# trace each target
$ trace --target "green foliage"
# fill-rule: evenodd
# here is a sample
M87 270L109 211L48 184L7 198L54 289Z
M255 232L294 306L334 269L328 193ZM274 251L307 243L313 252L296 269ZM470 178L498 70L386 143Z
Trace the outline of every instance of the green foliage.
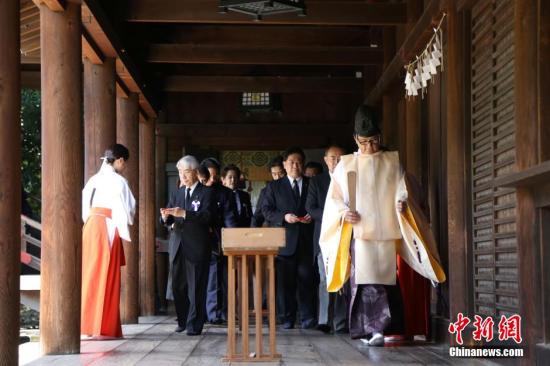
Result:
M20 328L31 329L38 329L39 325L39 313L36 311L29 308L24 305L20 304Z
M40 217L41 179L41 107L40 91L31 89L22 89L21 96L21 129L22 163L22 181L23 187L29 196L28 201L32 208L35 216Z

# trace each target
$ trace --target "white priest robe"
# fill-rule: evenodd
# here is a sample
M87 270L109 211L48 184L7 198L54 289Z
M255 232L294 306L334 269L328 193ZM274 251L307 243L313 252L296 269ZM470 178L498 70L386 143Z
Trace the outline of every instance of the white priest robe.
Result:
M399 214L396 208L397 200L406 201L408 196L404 175L399 162L398 151L380 151L374 154L362 154L358 153L342 156L340 162L335 169L327 195L321 231L320 242L327 278L327 289L332 292L337 291L345 282L349 276L350 266L349 250L352 238L354 242L354 254L355 284L371 284L396 285L396 254L405 253L403 257L412 268L429 279L439 282L445 279L438 263L434 264L438 267L437 275L433 275L432 264L429 260L422 262L422 257L433 259L438 255L425 254L431 251L420 234L415 236L410 233L412 229L407 217ZM343 219L345 211L349 210L348 172L356 172L356 209L362 219L356 224L345 223Z

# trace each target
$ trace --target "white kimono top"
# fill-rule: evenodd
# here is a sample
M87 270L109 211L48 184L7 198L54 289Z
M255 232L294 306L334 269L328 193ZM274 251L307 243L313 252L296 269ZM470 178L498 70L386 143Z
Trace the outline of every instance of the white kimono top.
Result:
M357 152L350 155L344 155L334 171L325 202L320 239L320 246L325 266L328 291L334 291L341 287L349 275L349 240L346 235L350 235L349 224L345 224L343 218L345 213L349 208L348 172L356 172L356 209L362 219L353 226L355 278L357 284L395 284L396 262L396 252L417 272L435 282L443 282L445 277L440 267L435 242L429 228L409 193L403 171L399 162L398 151L381 151L374 154L361 154ZM406 213L401 215L396 208L397 201L408 201ZM416 217L413 217L411 209L415 209Z
M123 176L115 172L114 168L104 161L98 173L91 177L85 186L82 193L82 216L84 223L88 219L91 207L98 207L110 209L112 210L111 218L106 218L106 221L110 244L112 245L116 228L121 239L131 241L128 225L132 225L136 207L136 203L127 181Z

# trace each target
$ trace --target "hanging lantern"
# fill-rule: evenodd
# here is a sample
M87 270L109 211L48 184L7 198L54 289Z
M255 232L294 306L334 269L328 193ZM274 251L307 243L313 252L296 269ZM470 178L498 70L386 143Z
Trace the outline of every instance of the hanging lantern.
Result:
M225 0L220 0L220 12L225 13L228 11L232 11L247 14L255 17L256 20L261 21L264 15L271 15L287 13L298 13L299 16L306 16L306 11L305 0L277 0L265 1Z

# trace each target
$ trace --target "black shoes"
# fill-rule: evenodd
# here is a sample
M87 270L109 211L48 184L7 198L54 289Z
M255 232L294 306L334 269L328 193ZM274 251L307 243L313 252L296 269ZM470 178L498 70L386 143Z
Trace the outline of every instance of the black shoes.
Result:
M342 329L337 329L335 332L335 334L347 334L349 333L349 329L347 328L340 328Z
M282 329L288 330L290 329L294 329L294 323L292 322L284 322L282 325Z
M175 332L180 333L184 331L185 329L186 328L178 325L175 330Z
M329 325L325 324L319 324L316 329L326 334L330 333L331 327Z
M301 322L301 328L304 329L311 329L315 328L317 324L316 320L312 318L312 319L305 320Z

